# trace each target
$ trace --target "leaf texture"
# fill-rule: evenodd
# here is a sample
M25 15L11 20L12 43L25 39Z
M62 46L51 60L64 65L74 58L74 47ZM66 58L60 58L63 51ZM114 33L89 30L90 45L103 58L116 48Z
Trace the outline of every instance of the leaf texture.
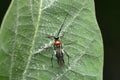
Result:
M92 0L12 0L11 4L5 16L1 27L0 34L0 80L102 80L103 60L103 45L100 31L96 20L94 6L94 1ZM49 38L47 37L56 35L60 28L61 23L62 24L67 13L68 15L65 21L62 29L60 33L60 39L62 43L64 49L70 56L69 66L68 64L68 60L66 55L64 53L65 66L61 67L57 64L57 60L55 56L54 55L53 63L53 67L52 69L51 60L51 56L54 52L53 45L54 38Z

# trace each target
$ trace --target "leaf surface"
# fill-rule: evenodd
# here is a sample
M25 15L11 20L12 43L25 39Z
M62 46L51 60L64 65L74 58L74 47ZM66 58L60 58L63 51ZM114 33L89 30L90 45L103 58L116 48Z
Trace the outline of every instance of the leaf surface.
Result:
M94 6L94 1L92 0L12 0L11 4L5 16L1 27L0 34L0 80L102 80L103 60L103 45L100 31L96 20ZM52 69L51 58L52 54L54 54L53 44L54 38L47 38L50 36L55 36L59 30L61 25L63 22L66 15L67 14L68 14L61 31L59 36L63 46L64 50L68 53L70 57L69 62L70 64L68 66L68 59L66 55L64 53L65 66L61 67L57 64L57 60L55 56L54 55L53 62L53 67Z

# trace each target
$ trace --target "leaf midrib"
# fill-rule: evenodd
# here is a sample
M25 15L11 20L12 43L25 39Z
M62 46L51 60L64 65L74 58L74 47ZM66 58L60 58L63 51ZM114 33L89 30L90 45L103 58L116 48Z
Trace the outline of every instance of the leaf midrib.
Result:
M39 4L38 15L38 19L36 23L35 23L33 19L34 19L33 16L32 11L33 13L32 4L31 0L30 0L31 10L31 14L33 22L35 25L34 24L35 30L34 35L32 41L32 47L30 49L30 54L28 58L26 66L24 72L23 70L23 74L22 77L23 75L22 80L25 80L25 76L28 68L31 61L32 56L33 54L33 50L35 42L36 37L38 30L40 20L41 12L42 4L42 0L40 0Z

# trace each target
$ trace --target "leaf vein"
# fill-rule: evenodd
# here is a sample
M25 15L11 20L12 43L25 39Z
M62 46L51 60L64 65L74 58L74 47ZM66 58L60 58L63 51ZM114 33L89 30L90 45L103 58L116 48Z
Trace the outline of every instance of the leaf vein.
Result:
M29 55L27 63L25 69L23 73L23 78L21 79L25 80L25 76L27 72L27 70L31 61L32 55L33 55L33 51L35 40L38 30L40 18L41 13L42 1L43 0L38 0L40 1L39 3L39 7L38 11L39 9L38 14L38 19L35 25L35 30L34 35L32 41L32 47L30 49L30 55ZM32 4L31 1L33 0L30 0L30 4Z

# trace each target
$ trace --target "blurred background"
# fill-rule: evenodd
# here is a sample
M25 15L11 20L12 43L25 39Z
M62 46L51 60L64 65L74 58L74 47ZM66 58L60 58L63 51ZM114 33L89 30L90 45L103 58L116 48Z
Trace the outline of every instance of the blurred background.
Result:
M101 30L103 36L104 46L104 80L120 80L120 1L118 0L95 0L96 15L99 26Z
M120 80L120 24L119 26L120 18L120 1L116 0L95 0L95 4L96 14L97 20L102 33L104 44L104 74L103 76L104 80ZM11 1L12 0L1 0L0 3L0 26L1 24L2 20Z

